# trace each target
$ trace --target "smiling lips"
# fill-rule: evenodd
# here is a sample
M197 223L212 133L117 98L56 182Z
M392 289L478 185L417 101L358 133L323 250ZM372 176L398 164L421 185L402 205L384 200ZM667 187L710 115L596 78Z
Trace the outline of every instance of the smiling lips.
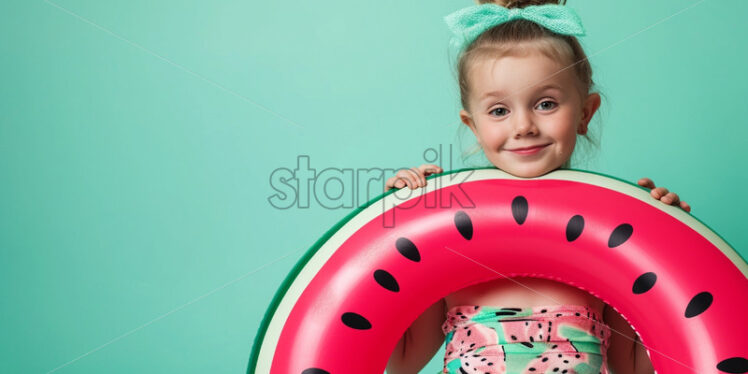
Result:
M533 154L538 152L542 149L549 145L550 144L543 144L545 145L541 145L535 146L522 148L512 149L508 151L510 151L519 154L526 155Z

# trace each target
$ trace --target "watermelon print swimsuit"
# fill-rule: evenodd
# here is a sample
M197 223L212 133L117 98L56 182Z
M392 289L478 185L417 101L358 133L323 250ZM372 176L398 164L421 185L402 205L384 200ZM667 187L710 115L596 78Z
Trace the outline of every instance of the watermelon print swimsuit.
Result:
M606 361L611 331L594 309L579 305L559 305L518 308L504 308L467 305L453 307L448 312L442 328L446 336L446 346L443 373L472 374L537 374L541 373L564 374L609 374Z

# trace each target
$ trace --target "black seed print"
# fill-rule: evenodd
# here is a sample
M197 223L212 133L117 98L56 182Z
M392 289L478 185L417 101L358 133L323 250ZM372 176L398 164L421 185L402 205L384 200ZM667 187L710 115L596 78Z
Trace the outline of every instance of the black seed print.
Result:
M707 310L710 306L713 300L713 296L708 292L701 292L692 298L687 307L685 313L685 318L690 318L698 315L702 313Z
M518 314L516 313L518 312L508 311L498 311L494 313L496 314L494 315L499 316L503 316L508 315L510 316Z
M512 213L515 220L521 226L525 221L527 217L528 213L528 203L525 197L521 196L518 196L513 199L511 209L512 207Z
M501 308L501 310L506 310L517 311L517 312L521 311L521 308Z
M318 368L310 368L303 371L302 370L302 374L329 374L329 372Z
M567 241L571 242L577 239L582 233L584 226L584 218L580 215L576 215L571 218L567 224L566 231L566 235Z
M399 292L399 286L395 278L388 272L384 270L379 269L374 272L374 278L377 283L384 288L390 291Z
M516 336L512 335L511 336L512 340L517 340Z
M632 288L632 292L635 294L640 294L644 293L648 291L653 287L656 282L657 278L656 274L652 272L648 272L639 276L635 281Z
M630 224L624 223L615 228L611 234L609 238L608 247L611 248L617 247L625 242L629 239L633 232L633 228Z
M719 370L726 373L748 373L748 359L741 357L733 357L724 360L718 363L717 368Z
M410 260L415 262L419 262L421 258L419 252L414 243L413 243L408 239L403 237L399 237L396 242L396 248L402 255Z
M472 223L470 217L466 213L462 211L458 211L454 217L454 222L457 229L462 236L467 240L471 240L473 233L473 228Z
M372 327L371 323L365 318L359 314L350 312L347 312L342 315L341 319L344 324L348 327L360 330L366 330Z
M526 342L521 342L521 344L529 348L533 348L534 347L533 344Z

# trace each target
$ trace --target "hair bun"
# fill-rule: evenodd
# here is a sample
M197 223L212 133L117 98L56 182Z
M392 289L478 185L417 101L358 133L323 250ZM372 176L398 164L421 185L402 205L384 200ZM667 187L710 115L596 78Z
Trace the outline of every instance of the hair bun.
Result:
M564 0L477 0L478 3L482 5L483 4L493 3L507 8L523 8L527 6L536 5L542 5L551 4L560 5L564 5L566 1Z

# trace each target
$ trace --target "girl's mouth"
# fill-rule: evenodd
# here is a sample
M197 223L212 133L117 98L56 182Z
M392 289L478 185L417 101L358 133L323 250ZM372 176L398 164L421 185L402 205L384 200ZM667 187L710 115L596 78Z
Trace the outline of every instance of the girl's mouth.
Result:
M527 149L517 150L511 150L511 152L522 155L529 155L534 154L539 152L543 149L549 145L547 144L545 145L539 146Z

